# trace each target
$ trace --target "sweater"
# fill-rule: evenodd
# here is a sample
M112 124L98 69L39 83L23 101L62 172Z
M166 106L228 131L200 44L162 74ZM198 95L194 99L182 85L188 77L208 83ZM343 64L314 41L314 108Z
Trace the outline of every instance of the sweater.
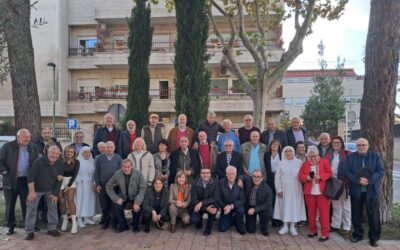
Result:
M35 191L38 192L50 192L57 197L59 195L62 182L57 179L58 176L63 176L63 168L61 160L58 159L52 166L46 157L40 157L34 162L32 166L28 171L27 179L28 183L34 183Z
M95 161L95 168L94 177L96 185L97 186L105 186L115 172L121 168L122 160L120 156L116 154L114 154L111 160L108 160L106 154L102 154L97 157Z

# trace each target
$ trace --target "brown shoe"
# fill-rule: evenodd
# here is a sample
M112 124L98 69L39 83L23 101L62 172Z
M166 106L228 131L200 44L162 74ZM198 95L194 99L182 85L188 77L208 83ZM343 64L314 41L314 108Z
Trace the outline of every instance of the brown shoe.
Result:
M171 233L175 233L176 231L176 225L174 224L170 224L170 231Z

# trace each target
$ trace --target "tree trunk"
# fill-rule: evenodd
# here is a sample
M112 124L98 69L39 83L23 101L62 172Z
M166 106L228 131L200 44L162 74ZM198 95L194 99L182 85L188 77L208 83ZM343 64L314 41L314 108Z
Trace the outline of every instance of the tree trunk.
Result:
M253 108L253 124L262 130L263 126L263 119L265 119L265 109L264 112L264 116L263 113L263 107L262 102L264 99L263 100L262 95L259 90L256 92L255 93L255 97L253 98L252 96Z
M4 32L7 44L13 97L15 124L16 129L27 128L32 134L32 140L38 139L40 135L41 119L40 106L37 87L35 71L34 56L31 33L30 16L31 7L29 0L3 0L0 4L0 19L4 25Z
M392 209L393 205L392 173L393 169L393 134L396 87L398 77L398 73L400 38L400 2L397 0L371 0L371 5L369 27L366 46L365 61L365 70L364 91L361 105L360 118L362 133L364 137L368 139L371 149L380 153L385 166L385 175L382 182L380 202L381 213L381 219L382 223L389 222L393 219Z

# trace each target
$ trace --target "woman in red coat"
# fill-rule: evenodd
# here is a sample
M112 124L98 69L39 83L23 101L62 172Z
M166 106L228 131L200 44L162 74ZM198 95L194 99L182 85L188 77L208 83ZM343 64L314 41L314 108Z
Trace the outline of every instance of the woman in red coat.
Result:
M319 218L321 226L321 235L318 241L323 242L329 239L329 225L330 201L324 194L326 183L326 181L332 177L332 172L330 164L327 160L320 158L318 148L315 146L310 146L307 151L308 159L302 165L299 172L299 179L304 185L304 190L305 200L307 208L309 227L310 234L308 234L309 239L318 235L318 231L316 223L317 211L318 209Z

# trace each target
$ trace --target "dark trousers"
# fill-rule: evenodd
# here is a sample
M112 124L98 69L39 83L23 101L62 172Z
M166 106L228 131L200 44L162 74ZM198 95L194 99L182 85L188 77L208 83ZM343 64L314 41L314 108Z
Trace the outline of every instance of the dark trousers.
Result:
M102 190L99 195L100 206L102 211L102 221L108 225L110 222L111 212L113 204L113 203L109 197L106 192L105 187L102 187Z
M351 197L351 212L353 228L354 228L353 233L353 237L363 238L364 230L362 226L364 206L366 206L366 208L368 219L369 229L368 236L371 241L377 241L380 239L381 231L381 227L379 215L379 198L373 198L367 197L367 192L362 192L360 198Z
M256 226L257 214L259 217L261 232L263 233L268 232L269 215L268 214L267 210L261 211L252 215L248 215L247 211L249 210L247 208L245 215L246 221L245 225L246 227L246 231L249 233L255 233L256 231Z
M215 214L211 214L206 211L199 211L198 213L192 212L191 217L191 223L195 224L196 226L200 226L202 225L203 215L204 213L208 214L208 217L206 226L206 230L210 231L211 233L213 222L214 220L216 215Z
M152 220L152 212L147 211L143 211L142 216L142 220L146 228L150 228L150 227ZM162 215L160 221L161 219L162 223L168 221L169 221L169 217L167 214L166 216ZM153 208L156 212L158 215L160 212L160 208Z
M17 187L16 189L12 189L4 188L4 191L3 189L6 205L6 213L7 227L9 228L13 228L16 226L15 211L16 202L18 197L19 196L22 213L23 220L25 221L26 211L26 204L28 193L28 187L27 178L25 177L18 177L17 180Z
M230 213L225 215L222 208L219 223L219 231L221 232L225 232L231 227L229 226L235 225L238 232L243 232L244 230L244 214L245 210L244 207L238 207L233 209Z
M117 227L120 229L126 229L128 228L128 224L126 219L125 216L124 210L128 203L128 201L124 201L122 205L119 205L115 203L113 204L113 208L115 216L117 223ZM138 227L139 223L139 219L141 212L140 213L141 209L139 212L136 213L132 208L132 222L133 228L134 228Z

